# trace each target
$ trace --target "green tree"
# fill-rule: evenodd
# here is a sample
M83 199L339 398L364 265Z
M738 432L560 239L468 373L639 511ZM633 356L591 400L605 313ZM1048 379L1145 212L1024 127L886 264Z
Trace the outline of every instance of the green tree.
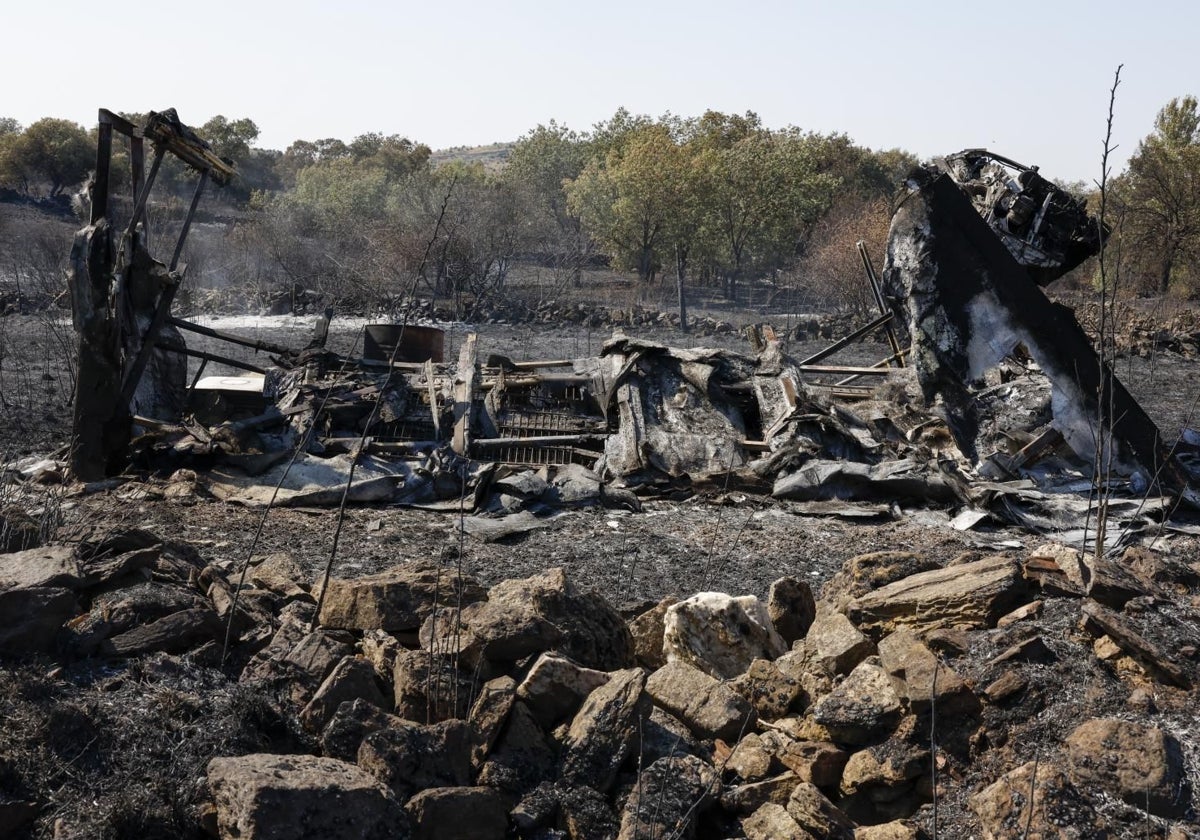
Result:
M50 197L58 196L66 189L83 182L94 162L95 153L93 144L85 128L71 121L53 118L44 118L32 124L22 132L6 134L0 148L0 181L30 195L38 185L44 185Z
M218 114L206 122L198 129L198 134L206 140L217 154L233 162L235 166L241 166L244 160L250 155L250 151L259 136L259 129L253 121L247 118L232 120Z
M826 212L839 179L822 171L811 138L793 130L777 132L754 127L731 144L713 146L704 151L702 164L709 184L714 216L713 227L722 244L722 273L727 297L736 298L738 284L748 270L766 272L785 264L796 256L801 234Z
M1114 183L1114 195L1122 217L1122 236L1127 245L1130 266L1160 293L1166 293L1175 281L1185 281L1190 287L1200 282L1200 183L1200 115L1194 95L1170 100L1157 116L1153 132L1140 142L1125 174Z
M623 264L634 265L643 281L652 279L657 270L656 252L672 210L673 188L660 174L672 164L677 151L675 141L667 127L657 123L649 123L629 130L601 157L593 158L577 178L567 186L568 207L582 219L585 226Z
M531 247L569 270L573 280L578 281L588 248L579 215L569 208L564 185L580 175L591 153L589 139L551 120L548 125L540 125L516 141L503 171L503 176L513 189L527 228L527 234Z

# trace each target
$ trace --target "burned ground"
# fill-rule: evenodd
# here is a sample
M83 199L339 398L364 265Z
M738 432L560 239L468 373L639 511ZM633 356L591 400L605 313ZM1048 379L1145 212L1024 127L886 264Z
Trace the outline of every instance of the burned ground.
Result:
M923 557L923 568L962 564L996 553L1024 559L1040 542L1039 536L1007 527L961 532L947 526L952 510L864 507L857 518L813 515L811 508L723 486L709 486L679 497L648 499L641 513L597 506L563 513L545 527L497 544L459 535L456 514L363 505L348 508L333 576L353 579L422 558L438 561L488 586L562 567L579 589L597 591L630 616L662 598L713 590L765 598L770 582L789 575L819 591L853 559L878 551L908 550ZM37 811L15 822L30 837L203 837L201 775L212 756L318 751L280 691L237 683L213 661L210 647L185 655L146 654L122 660L38 658L5 662L0 810L11 816L27 803ZM1046 761L1081 720L1094 717L1134 718L1161 727L1183 740L1192 779L1200 763L1191 705L1194 693L1155 685L1121 659L1097 660L1091 636L1082 631L1076 598L1049 595L1042 615L1029 623L969 633L964 649L944 652L945 661L981 692L1005 670L995 657L1029 638L1040 638L1053 658L1010 665L1027 687L1009 699L988 703L979 723L945 714L938 725L940 755L937 830L963 836L980 828L967 800L985 784L1030 760ZM51 492L26 510L66 541L92 541L136 528L184 545L232 578L246 559L262 512L177 490L189 477L143 474L99 492ZM53 368L41 318L5 318L9 349L30 353L16 393L7 394L10 417L26 416L25 424L5 423L8 452L45 454L66 437L65 400L54 388L63 371ZM1167 415L1173 430L1188 425L1195 361L1171 353L1122 360L1119 371L1154 416ZM329 560L334 517L328 510L279 508L271 512L256 554L287 552L313 579ZM606 337L584 329L495 326L480 328L489 350L520 358L576 353ZM1091 804L1119 836L1167 837L1168 824L1105 794L1095 793ZM1200 555L1195 537L1174 534L1164 543L1171 556L1185 561ZM928 800L912 821L933 837L933 817ZM881 345L867 345L845 360L860 363L881 355ZM1152 711L1130 699L1139 687L1150 689ZM736 345L742 339L714 336L701 342ZM282 331L264 336L282 342L298 335ZM18 487L8 482L6 492L15 500ZM334 341L353 344L349 331Z

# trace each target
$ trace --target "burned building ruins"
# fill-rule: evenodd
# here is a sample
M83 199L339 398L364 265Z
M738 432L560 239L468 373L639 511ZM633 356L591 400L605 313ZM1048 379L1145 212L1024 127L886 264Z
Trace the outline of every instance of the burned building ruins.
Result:
M769 326L751 330L751 352L674 348L618 333L593 357L519 362L489 353L469 334L452 362L444 361L437 327L404 323L375 327L362 357L342 356L327 349L328 315L304 348L283 347L203 327L171 315L172 300L186 270L179 257L206 182L230 179L235 172L170 111L152 115L142 128L102 110L90 222L76 237L71 286L80 361L71 467L78 479L95 480L127 467L200 470L214 495L249 504L332 504L344 499L482 512L543 514L556 506L601 501L637 506L638 495L685 492L713 483L751 488L814 506L859 502L884 506L929 504L962 508L964 528L989 517L1080 538L1081 484L1091 487L1096 437L1111 441L1116 482L1140 498L1118 534L1136 533L1137 523L1194 498L1190 476L1150 420L1098 356L1070 310L1049 300L1040 288L1098 251L1105 235L1081 203L1031 169L978 149L938 160L909 177L907 196L894 216L882 278L877 278L865 249L860 249L879 315L820 353L796 360ZM168 260L154 258L143 217L160 162L172 153L200 173L192 204ZM113 131L130 139L133 211L119 221L108 192ZM885 332L891 353L875 366L825 364L831 354L874 331ZM187 348L188 332L270 353L270 367ZM209 363L238 367L243 376L202 377ZM145 140L154 148L150 171L143 172ZM188 383L187 358L198 359L199 370ZM1033 362L1013 365L1014 353Z

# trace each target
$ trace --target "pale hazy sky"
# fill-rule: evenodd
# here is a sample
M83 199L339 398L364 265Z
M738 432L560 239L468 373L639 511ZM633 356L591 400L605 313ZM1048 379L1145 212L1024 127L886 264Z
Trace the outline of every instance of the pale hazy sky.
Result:
M402 134L436 148L511 140L550 118L583 131L623 106L635 113L697 115L708 109L757 112L768 126L843 132L873 148L903 147L924 157L982 145L1063 179L1096 179L1111 79L1118 62L1125 65L1116 105L1116 165L1119 170L1170 98L1200 91L1200 3L1169 0L1066 2L1043 0L869 2L658 0L431 2L216 0L190 4L7 0L0 11L0 113L26 124L43 116L66 117L91 127L98 107L131 112L176 107L185 123L200 124L215 114L253 119L261 129L260 147L283 149L295 139L351 138L367 131Z

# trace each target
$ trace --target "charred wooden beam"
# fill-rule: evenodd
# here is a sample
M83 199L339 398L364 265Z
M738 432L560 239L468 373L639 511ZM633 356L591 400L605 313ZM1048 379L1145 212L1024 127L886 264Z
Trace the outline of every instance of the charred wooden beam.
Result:
M260 351L282 355L292 355L295 351L286 347L257 339L251 339L200 325L175 317L169 317L166 322L180 329Z
M831 345L799 362L800 366L812 365L834 354L879 328L889 324L894 316L892 312L887 312L835 342Z
M212 362L264 375L267 373L267 369L248 362L193 349L175 344L164 343L157 346L166 351L176 353L203 360L207 362Z

